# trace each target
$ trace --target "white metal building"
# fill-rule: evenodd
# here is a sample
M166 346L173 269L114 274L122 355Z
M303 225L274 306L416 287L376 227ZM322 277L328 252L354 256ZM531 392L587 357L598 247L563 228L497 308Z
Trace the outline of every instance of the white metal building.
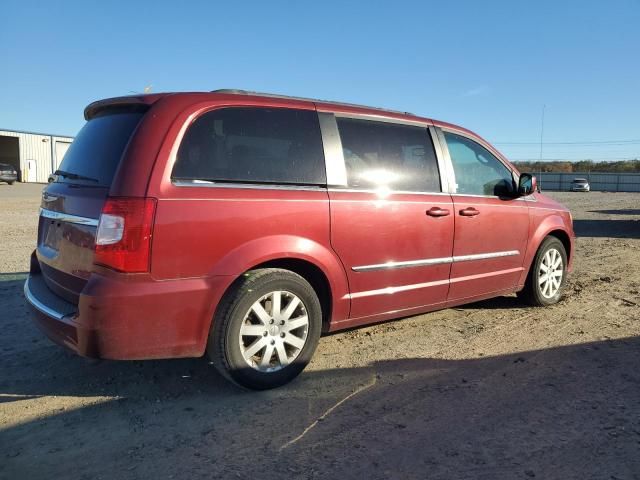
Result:
M16 168L19 180L25 182L37 182L46 183L49 175L57 169L72 141L73 137L55 135L39 133L0 129L0 163L10 164Z

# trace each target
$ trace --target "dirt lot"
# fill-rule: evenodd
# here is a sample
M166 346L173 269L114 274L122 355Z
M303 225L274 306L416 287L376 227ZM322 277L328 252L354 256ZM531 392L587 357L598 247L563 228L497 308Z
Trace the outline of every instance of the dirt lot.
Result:
M30 252L34 246L40 185L0 185L0 468L0 478L364 478L447 478L640 479L640 194L606 193L550 193L572 208L578 237L575 270L562 303L546 309L523 308L512 296L324 337L310 367L291 385L270 392L246 392L228 384L202 359L165 361L88 363L51 344L31 323L21 291Z

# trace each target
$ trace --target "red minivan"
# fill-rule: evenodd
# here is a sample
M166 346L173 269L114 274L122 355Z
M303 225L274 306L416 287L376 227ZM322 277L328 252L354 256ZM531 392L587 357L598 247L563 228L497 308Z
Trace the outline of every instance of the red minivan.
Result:
M535 306L558 302L572 262L574 236L570 211L536 191L535 177L518 171L486 141L462 127L409 114L353 105L232 90L220 90L209 93L175 93L113 98L92 103L85 110L86 123L70 147L53 181L43 191L37 244L24 290L39 326L54 341L83 356L110 359L146 359L209 356L224 376L245 387L263 389L282 385L297 376L310 360L322 333L418 314L515 292Z

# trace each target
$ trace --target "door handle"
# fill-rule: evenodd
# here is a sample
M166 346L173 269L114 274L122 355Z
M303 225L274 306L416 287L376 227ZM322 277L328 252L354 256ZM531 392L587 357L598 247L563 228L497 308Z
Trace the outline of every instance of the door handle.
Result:
M446 216L450 214L450 212L448 209L444 209L439 207L432 207L432 208L426 211L426 214L433 217L439 217Z
M473 207L467 207L467 208L460 210L459 213L462 216L468 216L470 217L475 216L480 214L480 211L479 211Z

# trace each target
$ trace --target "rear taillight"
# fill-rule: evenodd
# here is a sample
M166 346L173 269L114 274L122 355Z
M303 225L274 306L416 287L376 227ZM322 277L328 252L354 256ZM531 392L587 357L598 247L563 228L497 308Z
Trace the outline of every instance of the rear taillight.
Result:
M107 199L103 207L96 234L94 263L120 271L130 273L145 272L149 271L151 240L156 204L156 199L149 198L112 197Z

